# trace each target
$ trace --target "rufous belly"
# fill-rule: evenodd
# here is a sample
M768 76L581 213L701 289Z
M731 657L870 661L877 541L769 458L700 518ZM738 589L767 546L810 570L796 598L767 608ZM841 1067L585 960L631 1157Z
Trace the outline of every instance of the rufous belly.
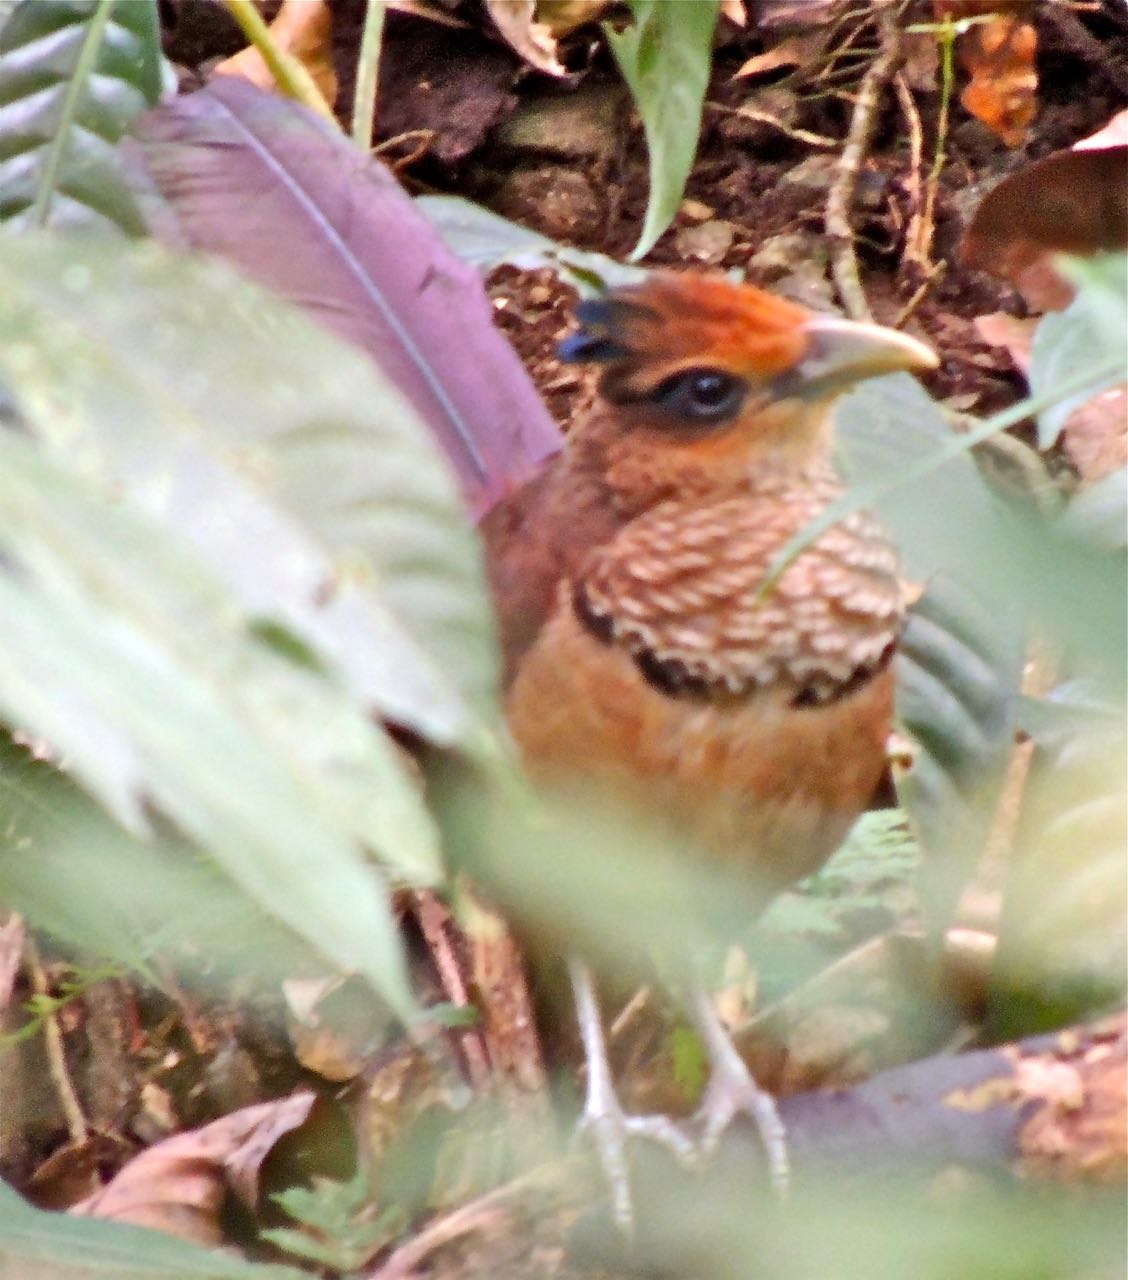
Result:
M532 775L549 783L585 781L664 826L707 856L734 860L748 867L755 897L765 901L788 884L817 869L836 849L875 791L885 769L885 746L893 711L893 674L888 668L841 699L825 705L794 706L786 689L762 689L742 699L715 700L669 694L651 685L626 650L602 642L581 626L570 610L561 610L547 623L523 661L507 698L507 718Z

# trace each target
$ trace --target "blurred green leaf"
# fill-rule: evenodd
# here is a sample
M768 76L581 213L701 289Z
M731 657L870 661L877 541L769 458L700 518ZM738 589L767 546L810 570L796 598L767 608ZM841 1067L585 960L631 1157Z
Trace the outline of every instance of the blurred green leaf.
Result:
M900 893L909 885L920 864L921 850L903 810L897 809L875 809L861 815L844 843L821 869L775 899L767 909L757 929L776 935L783 933L807 934L826 939L846 937L842 924L848 915L885 909L887 915L904 907Z
M921 747L911 773L897 784L900 797L912 816L927 853L921 897L933 926L943 927L963 879L980 850L998 783L1013 741L1026 624L1016 592L1000 595L1000 584L1009 580L1009 549L1020 541L1011 513L985 483L968 453L955 453L923 483L898 485L895 478L952 445L953 430L935 403L908 374L863 383L842 404L837 417L843 472L857 485L881 486L874 506L890 526L911 577L926 584L925 596L913 606L896 666L898 719Z
M986 820L978 811L990 800L992 781L1012 740L1021 657L1030 628L1039 627L1077 656L1085 673L1103 685L1103 696L1114 696L1124 683L1125 583L1123 559L1071 534L1068 525L1007 505L987 488L965 450L973 436L955 436L938 409L911 379L903 375L869 382L845 400L838 415L844 471L854 484L850 496L827 513L826 524L862 504L872 505L890 525L913 578L928 585L924 600L913 610L899 667L899 713L925 748L903 795L929 845L930 834L965 861L973 857ZM930 870L951 877L924 897L940 913L955 894L960 859L936 858L929 861ZM1023 404L976 428L982 436L1023 415Z
M1060 526L1066 533L1110 550L1123 551L1128 545L1128 468L1122 467L1084 489L1071 500L1061 515Z
M1040 746L1055 749L1070 739L1086 733L1106 734L1120 725L1123 715L1122 706L1105 698L1084 679L1068 679L1043 696L1025 695L1020 699L1019 720L1020 730Z
M115 146L133 118L156 103L161 89L161 52L156 0L24 0L0 27L0 219L11 228L78 228L144 234L145 227L128 188Z
M1128 841L1128 729L1120 707L1117 724L1094 723L1091 716L1038 751L1029 780L1018 837L1010 857L996 965L992 969L988 1011L991 1034L1002 1040L1049 1030L1122 1005L1128 981L1128 865L1124 856Z
M493 648L478 549L451 483L410 412L358 354L221 269L122 244L94 253L80 245L26 237L0 243L0 377L18 430L0 431L0 600L14 622L0 637L0 703L7 717L63 752L68 768L135 832L145 833L148 805L169 817L259 904L342 968L363 972L402 1014L410 1007L399 946L381 878L363 855L368 847L409 879L435 879L436 834L413 777L370 713L388 712L437 742L488 743L492 717ZM264 635L264 622L291 633L318 662L299 661Z
M1019 688L1024 657L1021 630L1001 624L998 616L946 574L932 579L924 595L912 609L897 659L897 717L919 748L909 772L898 780L898 794L912 816L927 855L923 864L920 899L926 920L937 932L948 924L959 893L981 854L1016 731Z
M0 746L0 826L6 834L0 852L0 900L70 949L115 961L160 986L152 961L176 959L180 979L217 979L251 972L278 979L316 964L319 950L282 925L225 873L222 866L167 829L142 840L123 829L63 774L7 738Z
M689 1099L699 1099L707 1083L709 1063L705 1048L699 1036L689 1027L680 1026L674 1028L669 1034L669 1049L672 1060L674 1078Z
M415 203L427 216L452 252L485 274L504 263L525 270L550 269L585 296L610 288L639 282L647 274L644 269L622 264L604 254L577 249L557 242L462 197L441 195L416 197Z
M703 104L711 70L713 34L719 9L718 0L695 0L691 3L670 3L666 0L630 0L634 23L620 33L605 24L606 36L642 118L649 153L650 193L643 227L630 259L637 260L645 256L672 221L680 203L698 146Z
M1092 370L1092 381L1044 410L1038 417L1038 444L1043 449L1053 446L1072 411L1106 388L1128 380L1128 255L1104 255L1088 260L1066 260L1068 273L1079 285L1077 296L1065 311L1047 313L1037 327L1032 346L1029 378L1032 394L1053 396L1060 384L1086 370ZM1119 366L1110 374L1104 370L1110 360Z
M39 1210L28 1204L9 1187L0 1182L0 1274L7 1280L216 1280L308 1280L307 1274L288 1267L256 1265L219 1251L201 1248L164 1233L122 1223Z
M395 1205L387 1207L376 1217L372 1218L372 1208L378 1194L370 1179L368 1171L362 1168L348 1183L319 1178L311 1188L295 1187L271 1197L275 1203L305 1229L278 1228L261 1231L260 1237L295 1257L350 1273L363 1266L377 1251L404 1231L406 1222L403 1212Z
M241 643L237 608L225 613L220 592L210 601L207 579L181 550L168 544L160 529L109 502L83 496L80 485L38 454L28 437L0 431L0 607L9 621L0 640L0 710L7 720L47 740L64 758L69 769L138 833L147 831L146 806L154 805L201 845L244 890L340 968L361 972L401 1015L411 1008L399 942L381 878L363 856L355 813L346 808L326 766L304 749L303 730L318 744L318 713L339 710L328 683L259 645ZM376 788L374 803L398 805L412 784L386 768L372 772L372 758L355 741L332 745L345 775L363 761ZM400 838L418 841L416 830L404 822Z
M327 663L358 703L443 744L476 742L496 716L496 652L480 552L448 470L410 407L359 353L217 263L174 258L150 246L104 245L97 251L51 238L0 241L0 380L33 430L67 467L129 494L132 502L197 551L250 615L282 625Z
M813 1178L796 1187L783 1207L768 1204L754 1161L723 1160L691 1183L654 1164L632 1246L632 1267L642 1275L691 1276L696 1280L827 1280L840 1277L862 1280L1072 1280L1118 1277L1124 1266L1124 1196L1110 1188L1108 1195L1068 1195L1037 1186L1006 1187L955 1167L936 1178L897 1166L869 1176L843 1153L835 1177ZM635 1170L642 1164L644 1152L636 1156Z
M1026 400L976 424L964 418L962 432L952 430L937 405L905 374L868 381L845 399L837 414L843 469L851 490L791 539L774 558L768 589L785 566L825 530L851 512L867 507L876 510L890 525L912 576L920 580L937 571L949 571L993 607L1008 603L1017 618L1029 613L1045 620L1063 640L1089 645L1095 631L1106 638L1122 633L1123 627L1104 625L1123 615L1116 602L1123 592L1109 586L1123 578L1116 559L1063 536L1038 514L1007 504L981 481L969 456L974 446L1090 383L1090 373L1083 372L1058 385L1054 393ZM1110 376L1121 361L1118 356L1101 366Z

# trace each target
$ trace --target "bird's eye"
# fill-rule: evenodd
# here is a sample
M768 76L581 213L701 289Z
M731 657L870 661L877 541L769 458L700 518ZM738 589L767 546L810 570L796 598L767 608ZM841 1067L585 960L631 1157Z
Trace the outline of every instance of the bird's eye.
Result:
M738 408L747 389L742 380L722 370L710 369L694 369L675 374L661 383L654 393L654 399L672 414L698 422L715 422L731 416Z

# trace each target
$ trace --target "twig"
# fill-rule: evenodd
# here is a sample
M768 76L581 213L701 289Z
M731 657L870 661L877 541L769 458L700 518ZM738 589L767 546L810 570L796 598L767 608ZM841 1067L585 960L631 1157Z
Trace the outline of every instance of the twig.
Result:
M636 990L636 991L613 1020L608 1030L608 1041L613 1041L622 1034L648 1002L650 998L650 987L645 985Z
M436 966L444 993L451 1002L460 1008L470 1009L474 1007L457 957L454 953L449 932L451 923L450 914L434 894L427 890L413 892L415 912L421 929ZM457 1035L471 1083L479 1092L487 1087L490 1077L489 1057L480 1028L472 1027Z
M947 264L942 260L931 265L924 280L922 281L891 323L891 327L897 329L901 328L921 303L935 284L943 277L947 269Z
M472 1232L495 1224L502 1220L505 1202L526 1191L533 1189L547 1177L551 1181L560 1181L562 1165L550 1165L534 1169L448 1213L434 1220L397 1248L385 1262L368 1276L368 1280L411 1280L420 1274L416 1269L437 1249Z
M26 962L33 989L38 996L42 997L46 1007L43 1017L44 1042L49 1074L65 1118L71 1141L77 1146L87 1142L89 1129L67 1067L63 1038L57 1015L50 1007L51 995L46 973L34 941L28 935L25 945Z
M793 139L810 145L829 148L836 146L838 142L835 138L792 126L771 113L746 106L732 108L720 103L706 101L704 105L705 109L721 114L742 118L774 127Z
M5 923L0 926L0 1020L10 1007L15 985L22 963L26 933L22 917L17 913L13 912Z
M371 146L374 129L379 67L387 0L368 0L361 42L358 56L351 128L352 141L366 154Z
M410 152L386 162L397 176L404 170L424 157L436 140L437 135L435 130L427 128L416 128L390 137L372 147L370 152L372 156L383 156L406 142L410 141L416 144ZM436 187L428 193L440 193Z
M893 77L893 86L908 127L910 151L908 173L905 180L910 208L909 221L902 258L902 267L909 263L926 273L929 266L929 247L932 235L931 219L926 222L922 197L921 169L923 158L923 128L919 112L904 74L899 70Z
M893 75L901 57L900 34L896 9L883 7L876 14L881 36L881 52L868 69L861 83L836 178L828 195L825 219L826 232L831 243L831 270L842 303L848 315L855 320L871 320L872 316L861 283L849 214L861 166L873 128L877 107L882 91Z

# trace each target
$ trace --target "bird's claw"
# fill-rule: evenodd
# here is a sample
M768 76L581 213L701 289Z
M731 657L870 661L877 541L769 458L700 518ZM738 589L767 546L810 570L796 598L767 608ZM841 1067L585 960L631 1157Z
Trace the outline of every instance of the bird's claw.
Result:
M771 1185L778 1195L786 1194L791 1180L786 1132L774 1098L757 1084L741 1057L727 1037L716 1039L711 1038L712 1072L704 1099L694 1118L701 1134L699 1149L703 1159L711 1156L731 1123L738 1115L747 1115L755 1125L764 1149Z
M688 1166L695 1162L699 1145L672 1119L661 1114L634 1115L624 1112L613 1094L594 1105L590 1096L577 1127L577 1135L588 1135L594 1144L610 1189L614 1216L620 1227L629 1234L633 1231L634 1215L627 1147L629 1140L643 1139L665 1147L682 1163Z

